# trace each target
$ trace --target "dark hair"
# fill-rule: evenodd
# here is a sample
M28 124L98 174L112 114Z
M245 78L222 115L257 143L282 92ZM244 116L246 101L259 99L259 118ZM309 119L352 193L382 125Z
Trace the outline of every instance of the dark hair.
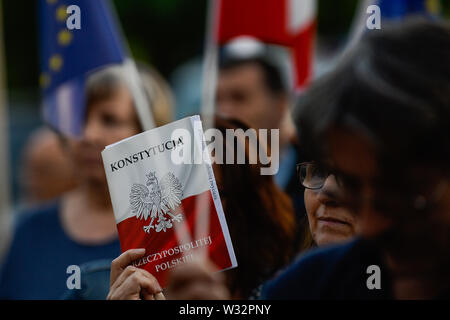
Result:
M223 58L220 62L219 68L221 71L225 71L241 67L247 65L257 65L263 73L264 81L266 86L270 91L274 95L282 94L286 94L288 90L285 83L283 82L283 78L281 73L279 69L273 64L268 61L262 57L252 57L250 58Z
M382 30L368 31L357 46L345 57L334 71L320 79L298 101L296 122L300 132L300 138L310 156L316 160L324 156L325 136L329 129L335 126L348 128L364 133L374 141L380 155L399 162L406 161L410 164L430 165L448 169L450 161L450 26L444 22L432 21L412 17L402 23L384 24Z
M249 143L243 143L238 139L237 144L231 145L224 139L223 157L234 150L235 164L215 164L214 169L220 194L239 266L238 268L226 272L227 284L234 297L248 298L254 289L274 275L275 272L288 264L295 254L294 240L296 233L295 215L292 203L289 197L276 186L272 176L260 174L261 163L249 164ZM216 117L215 126L225 137L227 129L238 129L247 130L248 126L237 120L227 120ZM246 160L244 164L236 164L237 148L244 148Z

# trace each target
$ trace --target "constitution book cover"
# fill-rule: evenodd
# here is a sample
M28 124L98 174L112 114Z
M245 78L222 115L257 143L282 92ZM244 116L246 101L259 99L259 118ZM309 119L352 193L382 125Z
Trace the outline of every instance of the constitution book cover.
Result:
M122 252L134 248L146 248L146 255L132 264L138 267L144 268L157 278L161 286L165 287L168 272L172 269L201 257L207 257L221 270L237 267L237 263L210 161L206 148L200 116L191 116L139 134L106 147L102 154L111 199L115 216Z

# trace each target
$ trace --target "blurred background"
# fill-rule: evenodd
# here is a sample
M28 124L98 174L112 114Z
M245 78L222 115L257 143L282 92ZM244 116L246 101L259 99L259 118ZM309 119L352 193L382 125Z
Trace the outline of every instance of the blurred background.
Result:
M199 111L201 97L202 56L204 49L208 4L207 0L142 0L124 1L114 0L114 4L132 53L135 59L156 67L174 90L176 105L174 117L179 118ZM8 131L10 172L9 176L12 204L15 209L19 209L23 196L20 181L20 171L24 146L31 133L42 124L40 109L40 94L38 82L39 75L38 28L37 1L19 2L21 1L2 1L2 9L4 48L6 70L0 70L2 74L6 73ZM342 0L338 1L318 0L318 29L314 67L315 76L324 72L333 66L333 59L338 51L346 41L358 6L358 0ZM441 1L443 15L450 16L450 1Z

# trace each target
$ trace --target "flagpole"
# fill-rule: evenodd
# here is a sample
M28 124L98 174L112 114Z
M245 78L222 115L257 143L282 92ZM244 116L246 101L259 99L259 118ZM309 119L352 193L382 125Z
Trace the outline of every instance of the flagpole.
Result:
M214 125L215 103L218 67L218 46L216 37L218 22L216 18L219 0L209 0L208 3L205 39L205 46L203 62L202 89L202 94L201 117L203 131L212 128ZM198 237L209 233L209 213L211 209L210 204L204 197L196 197L196 208L199 208L200 215L196 222L196 233L193 237ZM204 248L199 251L200 258L208 258L207 250ZM200 151L202 151L202 147L200 142Z
M8 158L9 154L8 133L8 118L6 88L6 67L4 54L3 19L3 2L0 0L0 169L1 167L0 174L0 261L9 242L10 228L10 208L9 171L9 163Z
M118 30L128 53L128 58L126 58L122 65L122 73L127 83L127 85L133 99L135 109L143 131L147 131L156 127L152 111L151 101L146 97L139 72L135 62L132 56L131 51L120 23L120 20L114 5L110 2L105 2L111 12L112 18L115 22Z
M128 88L133 98L135 108L142 127L144 132L156 127L153 116L152 111L151 101L145 96L141 78L138 71L137 67L133 59L129 58L125 60L125 61L122 67L124 76L127 82Z
M218 46L216 37L217 33L218 21L216 15L218 11L218 3L221 1L213 0L209 0L208 5L208 14L206 26L205 49L204 53L202 85L202 97L201 116L204 130L211 128L213 126L213 122L215 111L215 100L218 72Z
M377 0L360 0L358 4L355 12L353 21L349 32L348 39L347 43L338 56L341 58L347 54L359 41L364 33L366 29L366 23L367 15L366 10L369 6L378 2Z

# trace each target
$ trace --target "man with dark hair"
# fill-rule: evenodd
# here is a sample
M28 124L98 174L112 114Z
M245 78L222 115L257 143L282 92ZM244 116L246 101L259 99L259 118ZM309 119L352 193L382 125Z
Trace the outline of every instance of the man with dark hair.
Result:
M279 128L287 110L288 106L288 91L284 84L280 73L275 66L264 59L260 57L252 57L243 59L237 58L225 59L220 65L220 73L218 85L217 106L217 112L228 117L240 118L253 127L258 129L262 128L266 129Z
M297 138L296 130L290 115L291 94L289 86L289 82L281 64L281 59L275 54L271 55L262 49L248 54L240 54L239 50L243 47L250 46L263 47L261 43L238 39L229 45L229 50L224 53L220 62L217 96L217 114L225 118L237 119L255 129L267 129L269 133L271 129L279 129L280 167L274 178L278 186L284 190L291 198L293 202L299 227L304 223L306 219L303 196L303 192L300 188L295 177L296 164L304 160ZM302 235L300 233L296 242L300 244Z
M342 202L357 213L361 237L347 244L313 251L299 260L266 286L263 296L269 299L307 299L384 298L413 299L450 298L450 25L440 22L411 19L400 24L384 25L382 30L370 31L344 60L335 71L318 81L300 101L297 124L301 131L301 138L310 154L316 159L330 159L323 162L321 172L333 173L344 190Z

